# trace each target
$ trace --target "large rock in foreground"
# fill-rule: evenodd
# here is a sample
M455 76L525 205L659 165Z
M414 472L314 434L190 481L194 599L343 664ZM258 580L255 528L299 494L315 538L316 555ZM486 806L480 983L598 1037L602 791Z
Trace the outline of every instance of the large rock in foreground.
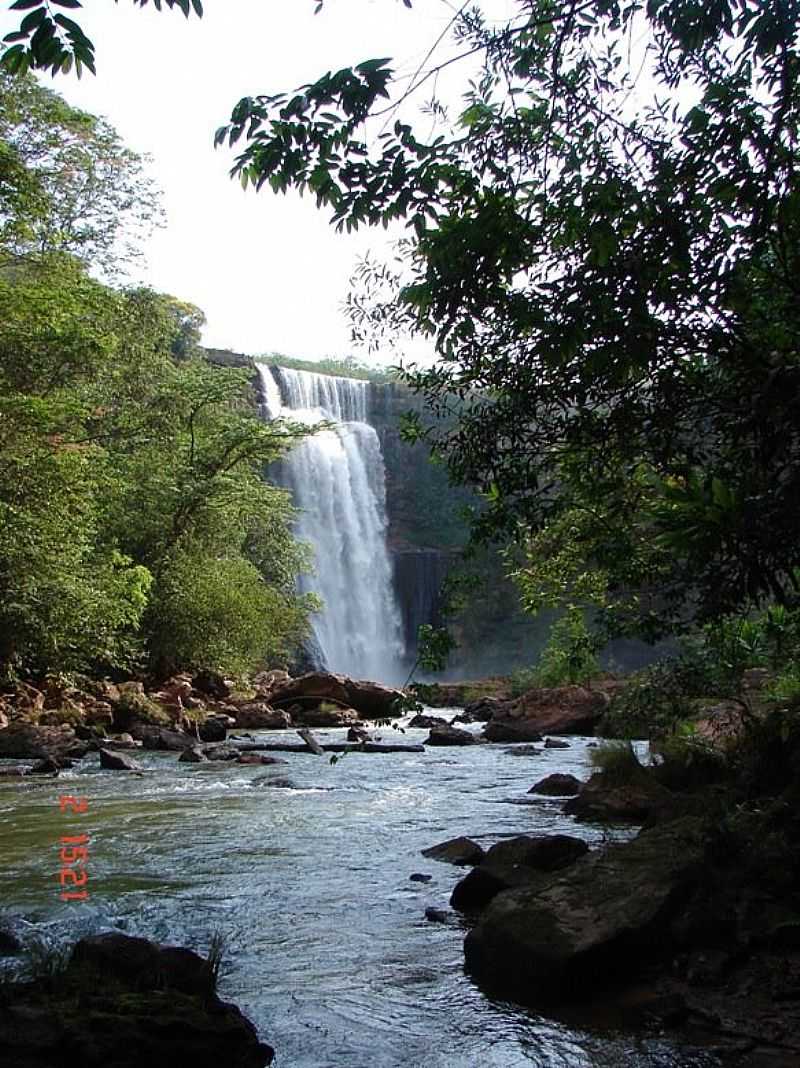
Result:
M467 911L483 908L502 891L529 884L541 878L541 873L559 870L572 864L588 851L588 846L583 840L566 835L520 836L499 842L490 848L478 866L456 885L449 903L456 909Z
M191 950L180 947L159 946L146 940L115 933L84 939L77 944L69 964L54 983L8 987L0 1011L0 1064L23 1068L141 1068L173 1068L177 1065L190 1065L194 1068L260 1068L273 1062L274 1050L259 1041L255 1029L236 1006L222 1001L215 995L213 967Z
M485 729L484 735L487 740L494 742L532 742L540 740L544 734L592 734L609 704L609 698L605 692L577 686L566 686L531 690L495 711Z
M564 871L541 877L532 885L499 893L488 907L479 925L468 934L465 943L466 965L473 974L507 994L528 1003L583 993L594 986L602 987L627 977L653 956L671 949L671 925L697 880L704 851L699 821L681 820L651 829L632 841L586 855Z
M386 718L397 715L396 704L403 696L401 691L366 680L355 680L350 677L323 672L311 672L275 687L269 694L269 702L274 707L286 708L293 703L299 703L305 712L327 701L346 709L354 709L364 719Z

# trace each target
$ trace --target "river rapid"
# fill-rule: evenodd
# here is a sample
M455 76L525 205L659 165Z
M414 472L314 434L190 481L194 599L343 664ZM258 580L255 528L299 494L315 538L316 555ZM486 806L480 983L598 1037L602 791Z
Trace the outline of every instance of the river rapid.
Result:
M553 771L589 774L590 739L570 739L570 748L521 757L498 745L429 749L423 754L349 754L336 763L306 754L281 754L288 766L177 763L177 753L133 753L146 770L143 775L101 770L94 754L58 778L0 784L0 909L24 937L67 943L89 932L112 928L205 951L216 931L225 941L221 996L237 1003L276 1050L276 1068L610 1068L710 1068L718 1062L710 1055L664 1038L566 1025L505 1001L488 998L463 971L462 927L431 923L424 918L427 905L446 909L452 888L465 870L422 858L420 850L453 836L468 835L487 847L503 837L523 833L572 833L598 845L606 832L562 815L562 801L528 797L529 786ZM89 833L88 900L62 903L58 878L58 836ZM86 815L60 814L58 798L69 793L89 799ZM427 730L380 730L385 741L422 741ZM254 732L262 740L297 740L291 733ZM315 731L320 740L343 741L344 731ZM295 788L269 786L274 779L291 780ZM414 872L432 876L428 883L409 880Z

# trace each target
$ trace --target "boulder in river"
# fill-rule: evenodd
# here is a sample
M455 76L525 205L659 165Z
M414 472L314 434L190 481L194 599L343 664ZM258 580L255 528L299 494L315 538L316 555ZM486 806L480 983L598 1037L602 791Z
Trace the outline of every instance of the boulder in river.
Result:
M141 741L144 749L159 751L179 751L197 745L197 738L183 732L136 722L130 726L130 734L136 739Z
M588 845L582 840L571 836L558 834L545 836L520 836L500 841L489 849L480 864L455 886L450 903L456 909L468 911L485 907L499 893L510 888L528 885L541 878L542 874L562 869L574 863L588 851Z
M114 752L104 748L99 749L100 764L102 768L111 770L142 771L141 765L130 757L120 752Z
M605 850L588 854L569 867L524 886L498 893L465 941L466 966L474 975L526 1004L576 994L623 979L654 955L670 950L670 923L680 911L697 877L705 848L699 822L683 820L658 826L625 843L609 845Z
M362 726L358 724L353 724L348 729L346 739L349 742L367 742L371 740L371 737L368 731Z
M550 737L545 739L544 745L545 749L567 749L571 748L570 744L562 739L558 739Z
M180 762L187 762L195 763L208 762L208 758L199 746L192 746L183 750L178 758Z
M467 837L457 837L427 848L421 851L423 855L435 860L456 865L471 865L480 863L485 854L481 846Z
M582 786L581 781L571 774L559 773L554 773L540 780L531 787L528 793L557 797L574 796L578 794Z
M200 747L206 758L211 761L221 761L225 762L238 760L242 752L235 746L224 743Z
M470 732L444 723L431 728L430 733L424 744L430 746L462 746L476 744L481 740Z
M351 726L359 722L359 714L355 709L333 705L328 705L324 702L316 707L308 707L298 706L297 710L292 710L292 721L295 726L322 728Z
M413 728L417 728L432 729L447 725L447 721L443 717L420 713L418 713L408 722L408 727Z
M274 708L264 700L248 701L235 707L235 727L242 729L273 729L284 730L292 727L292 718L286 710Z
M304 714L309 710L326 701L345 709L354 709L360 717L369 719L388 718L397 714L396 705L403 695L401 691L366 680L355 680L347 676L321 672L311 672L277 686L270 691L270 703L277 707L286 707L297 702L302 706ZM311 726L318 724L306 723Z
M503 709L510 703L506 700L496 697L484 697L478 700L467 703L464 707L463 714L457 718L463 722L488 722L496 714L501 714Z
M591 734L608 706L609 698L605 692L572 685L554 688L540 688L531 690L499 709L486 726L485 737L492 742L539 741L543 734Z
M28 774L58 774L60 770L73 767L73 761L65 757L60 757L48 756L35 763L29 770Z
M228 726L228 716L208 716L198 727L198 732L200 740L207 743L222 742L226 741Z
M582 820L595 820L603 822L629 821L642 823L654 816L660 809L669 807L675 795L660 783L651 772L643 767L640 772L623 781L618 780L607 772L597 772L582 786L578 795L567 802L564 811Z

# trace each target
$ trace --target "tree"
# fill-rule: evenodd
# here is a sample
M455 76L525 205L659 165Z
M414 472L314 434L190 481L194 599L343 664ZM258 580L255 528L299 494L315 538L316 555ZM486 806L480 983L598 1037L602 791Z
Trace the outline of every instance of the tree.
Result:
M32 76L13 76L0 70L0 234L5 251L15 257L66 251L107 274L118 274L137 256L141 239L161 218L154 182L144 173L144 159L124 146L115 130L104 120L69 106L61 97L39 85Z
M0 415L0 674L5 677L77 670L124 671L146 666L156 674L203 666L236 672L287 657L305 632L315 600L295 593L296 575L308 565L307 551L291 536L293 513L287 492L266 483L263 472L306 430L260 420L249 373L206 364L197 344L204 315L192 304L142 288L115 289L90 276L89 268L114 273L119 254L118 230L128 209L135 215L149 192L124 188L138 164L104 122L73 109L29 79L0 74L3 107L0 117ZM111 156L121 165L116 175L101 169Z
M453 126L424 141L401 119L377 138L364 133L370 116L387 112L393 77L387 60L373 60L324 77L294 93L243 99L216 141L243 144L234 172L247 184L311 190L339 229L405 220L409 230L400 271L364 266L361 292L352 305L357 329L382 336L404 327L434 339L439 362L406 376L439 422L410 431L426 437L457 479L478 486L486 496L478 533L541 533L577 509L583 520L574 526L583 561L599 561L611 590L650 582L645 615L666 624L696 615L714 616L762 596L784 600L797 594L800 553L800 438L798 117L800 108L797 2L653 0L647 2L524 0L515 19L496 29L476 8L462 9L453 21L463 56L481 56L481 73L466 87L465 104ZM628 555L631 534L652 552Z

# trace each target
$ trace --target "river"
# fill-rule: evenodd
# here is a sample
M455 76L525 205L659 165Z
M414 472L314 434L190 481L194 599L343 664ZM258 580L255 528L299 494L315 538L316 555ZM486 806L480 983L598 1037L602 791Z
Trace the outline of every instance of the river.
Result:
M571 748L518 757L498 745L429 749L423 754L348 755L332 766L326 758L290 753L286 767L178 763L176 753L134 753L146 770L143 775L101 770L94 755L61 777L0 784L0 906L28 935L64 943L94 930L112 928L205 951L216 931L226 944L221 996L237 1002L277 1051L276 1068L628 1068L705 1068L717 1063L711 1056L654 1036L585 1030L484 995L463 970L462 928L426 921L425 906L446 907L452 888L464 870L423 858L420 850L448 838L466 834L485 845L518 833L577 833L595 845L603 839L604 829L565 818L560 801L538 797L533 804L516 804L538 778L555 771L588 776L590 739L570 739ZM62 904L58 882L58 836L89 833L89 899ZM86 815L60 815L58 798L66 793L88 798ZM428 731L384 729L384 741L422 741ZM316 731L321 740L342 740L343 731ZM296 788L268 786L276 778L290 779ZM430 882L409 881L414 872L431 875ZM260 732L275 740L294 740L291 735Z

